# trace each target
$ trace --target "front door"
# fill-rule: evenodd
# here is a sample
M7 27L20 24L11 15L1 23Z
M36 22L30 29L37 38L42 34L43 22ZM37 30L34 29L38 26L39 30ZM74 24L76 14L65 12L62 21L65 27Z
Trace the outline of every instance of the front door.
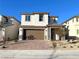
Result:
M51 29L51 40L55 40L55 30L53 29Z
M23 29L23 40L26 40L26 29Z

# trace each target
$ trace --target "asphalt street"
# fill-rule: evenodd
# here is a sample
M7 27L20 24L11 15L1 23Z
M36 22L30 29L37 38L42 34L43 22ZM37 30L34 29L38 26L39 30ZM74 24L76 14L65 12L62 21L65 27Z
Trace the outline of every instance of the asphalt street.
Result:
M0 50L0 59L79 59L79 50Z

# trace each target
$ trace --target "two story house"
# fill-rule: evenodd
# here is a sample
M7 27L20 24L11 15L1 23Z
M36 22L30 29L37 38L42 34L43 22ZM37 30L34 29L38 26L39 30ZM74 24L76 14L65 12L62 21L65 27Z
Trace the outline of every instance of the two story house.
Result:
M27 13L22 13L21 16L21 27L19 29L19 40L25 40L29 39L27 40L31 39L42 40L59 40L60 38L61 33L60 35L61 29L63 29L63 25L61 25L57 24L58 17L56 16L49 16L49 13L45 12L35 12L31 14Z
M78 38L79 38L79 16L74 16L70 18L64 22L63 23L64 26L65 24L65 28L68 29L68 33L66 34L66 38L74 36Z
M18 35L19 31L18 32L20 24L20 23L15 17L9 16L0 15L0 41L3 41L3 37L4 38L7 40L13 40L18 39Z

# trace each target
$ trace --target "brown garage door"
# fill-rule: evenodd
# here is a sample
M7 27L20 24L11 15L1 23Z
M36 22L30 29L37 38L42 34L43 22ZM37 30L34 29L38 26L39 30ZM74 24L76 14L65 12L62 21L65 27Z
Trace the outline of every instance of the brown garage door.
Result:
M44 30L42 29L31 29L33 30L29 29L25 31L26 33L26 39L35 39L40 40L44 39Z

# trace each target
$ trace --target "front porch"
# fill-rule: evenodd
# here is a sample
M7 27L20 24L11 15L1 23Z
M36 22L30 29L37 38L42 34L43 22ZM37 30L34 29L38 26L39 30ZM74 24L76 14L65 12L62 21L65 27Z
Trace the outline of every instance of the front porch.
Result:
M49 40L53 41L58 40L65 40L65 35L64 34L66 33L63 32L64 28L62 25L48 25L48 33L49 37L48 35Z

